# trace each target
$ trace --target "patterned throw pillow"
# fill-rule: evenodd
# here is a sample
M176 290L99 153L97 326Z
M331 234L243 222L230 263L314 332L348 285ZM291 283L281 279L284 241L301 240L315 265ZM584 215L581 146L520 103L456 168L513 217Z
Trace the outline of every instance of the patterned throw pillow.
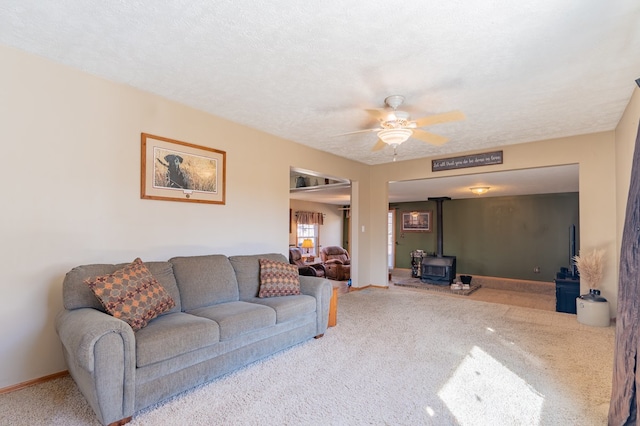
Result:
M141 259L137 258L130 264L119 270L107 275L89 278L84 281L94 293L103 305L108 313L115 317L125 321L136 331L146 326L148 322L157 316L175 306L175 302L162 286L152 275Z
M263 298L279 296L300 295L300 284L298 268L296 265L264 259L259 259L260 267L260 285L258 297Z

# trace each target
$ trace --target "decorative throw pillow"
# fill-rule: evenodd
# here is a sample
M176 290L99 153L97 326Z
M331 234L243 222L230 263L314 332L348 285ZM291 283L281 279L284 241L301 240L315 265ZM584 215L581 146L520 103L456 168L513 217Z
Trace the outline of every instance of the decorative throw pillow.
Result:
M119 270L107 275L89 278L84 281L94 293L103 305L108 313L115 317L125 321L136 331L146 326L148 322L157 316L175 306L175 302L163 287L152 275L141 259L137 258L130 264Z
M300 295L300 284L298 267L292 264L264 259L259 259L260 267L260 285L258 297L263 298L278 296Z

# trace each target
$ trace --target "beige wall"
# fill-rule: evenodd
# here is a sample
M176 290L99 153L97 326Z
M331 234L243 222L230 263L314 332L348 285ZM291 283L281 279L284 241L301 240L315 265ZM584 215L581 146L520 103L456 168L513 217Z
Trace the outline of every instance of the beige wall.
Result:
M632 97L615 131L616 151L615 150L616 158L616 226L618 242L621 244L626 212L626 208L630 183L632 163L634 152L636 137L640 120L640 89L636 87ZM616 267L619 263L620 257L620 246L616 253ZM619 273L618 269L615 273Z
M0 46L0 140L2 144L3 203L0 215L1 257L3 261L3 272L0 284L0 388L65 370L59 342L54 330L54 317L61 308L61 286L64 274L74 266L89 263L129 262L139 255L143 260L165 260L172 256L215 253L232 254L271 252L288 254L289 172L291 166L317 170L317 164L329 165L320 172L356 180L367 178L367 168L360 164L265 134L126 86L109 82L16 50ZM216 205L146 200L140 199L140 135L141 131L227 151L227 205Z

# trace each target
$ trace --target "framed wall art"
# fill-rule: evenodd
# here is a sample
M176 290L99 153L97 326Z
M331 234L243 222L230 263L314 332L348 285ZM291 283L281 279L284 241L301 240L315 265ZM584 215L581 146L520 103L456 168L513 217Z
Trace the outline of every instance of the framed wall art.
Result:
M211 148L196 145L150 134L141 133L141 199L147 199L218 204L225 204L226 152Z
M402 212L402 232L432 232L432 211L414 211L412 212Z

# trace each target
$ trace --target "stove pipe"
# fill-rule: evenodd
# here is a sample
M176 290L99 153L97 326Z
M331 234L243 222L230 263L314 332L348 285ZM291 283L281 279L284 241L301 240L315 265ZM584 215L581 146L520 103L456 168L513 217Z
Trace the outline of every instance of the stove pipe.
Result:
M437 236L437 249L436 256L440 258L443 257L443 218L442 205L445 200L451 200L451 197L431 197L427 200L436 202L436 216L437 224L436 228Z

